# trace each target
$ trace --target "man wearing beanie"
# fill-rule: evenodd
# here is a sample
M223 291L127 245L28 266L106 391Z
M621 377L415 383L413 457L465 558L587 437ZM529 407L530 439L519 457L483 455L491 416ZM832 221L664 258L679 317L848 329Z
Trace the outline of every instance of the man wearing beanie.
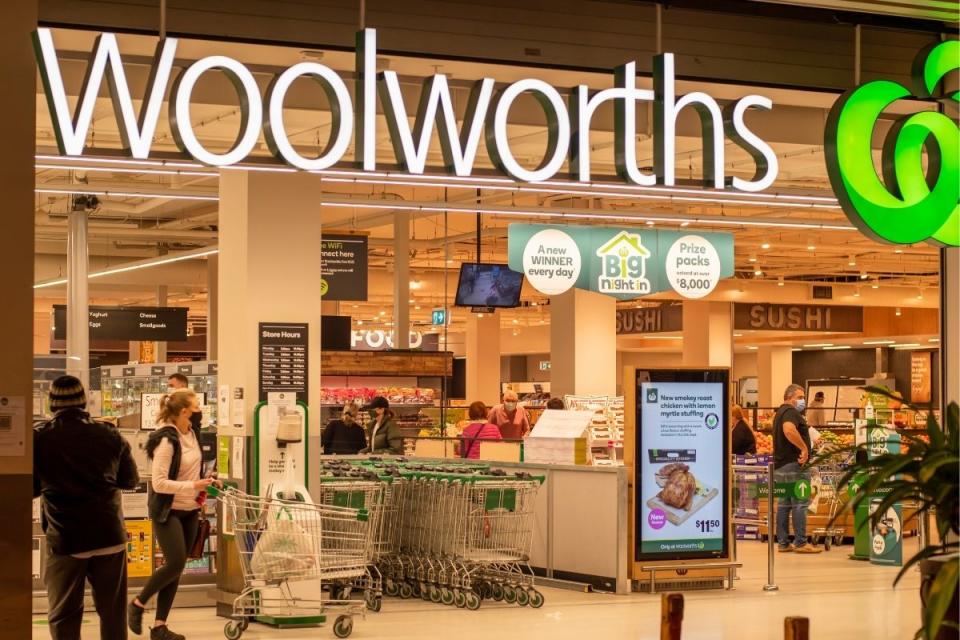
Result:
M92 420L87 412L84 387L76 377L64 375L53 381L49 395L50 410L55 417L34 430L34 497L42 496L42 527L46 535L48 551L44 580L48 591L50 632L53 640L79 640L83 614L85 581L89 581L100 622L101 640L124 640L127 636L125 614L127 587L126 562L126 533L123 522L120 489L134 489L139 481L137 469L127 442L114 426Z

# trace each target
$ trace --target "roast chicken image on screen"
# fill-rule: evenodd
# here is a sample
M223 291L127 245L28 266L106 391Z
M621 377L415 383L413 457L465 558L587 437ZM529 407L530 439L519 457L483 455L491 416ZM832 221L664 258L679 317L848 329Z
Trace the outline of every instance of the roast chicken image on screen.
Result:
M690 510L697 487L696 479L690 471L688 465L681 463L672 463L664 466L657 473L657 484L663 488L659 495L665 505L686 510Z

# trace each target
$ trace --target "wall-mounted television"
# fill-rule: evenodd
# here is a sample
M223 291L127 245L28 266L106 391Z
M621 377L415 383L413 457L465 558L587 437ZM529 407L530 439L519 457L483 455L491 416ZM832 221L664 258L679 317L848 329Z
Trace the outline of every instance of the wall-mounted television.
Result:
M519 306L520 297L523 281L523 275L510 269L506 264L488 264L464 263L461 267L455 301L455 306L466 307L497 308L510 308Z

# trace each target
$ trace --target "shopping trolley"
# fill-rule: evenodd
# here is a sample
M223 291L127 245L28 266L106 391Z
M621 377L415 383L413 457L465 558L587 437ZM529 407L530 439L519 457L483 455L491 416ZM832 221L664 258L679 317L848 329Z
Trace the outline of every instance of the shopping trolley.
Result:
M376 612L382 609L382 575L376 564L384 549L385 517L390 508L386 503L389 478L382 478L370 472L357 472L333 471L326 466L320 480L319 489L313 493L318 505L363 509L368 515L369 543L365 553L364 571L331 581L328 586L333 600L348 601L353 593L362 593L367 609ZM328 536L324 538L324 549L336 543L338 538Z
M827 507L827 526L815 528L811 531L810 537L813 543L822 542L824 549L829 551L832 545L842 545L845 531L842 527L830 526L838 512L842 504L840 491L838 491L839 483L844 474L841 464L821 465L819 471L820 481L818 495L821 504L826 503Z
M325 586L364 575L367 569L371 535L369 514L365 509L346 506L289 501L246 494L235 489L211 490L218 498L223 511L224 533L232 531L239 554L244 587L234 601L232 618L223 628L227 640L238 640L253 620L283 628L313 626L326 623L326 611L335 609L340 612L333 625L333 633L340 638L349 637L353 628L353 616L365 613L363 604L336 597L336 591L324 592Z
M388 578L388 594L398 593L402 597L418 597L435 602L475 610L486 597L535 608L543 605L543 596L533 586L533 574L528 563L532 535L534 500L542 478L484 475L485 470L455 469L408 470L402 473L404 510L395 560Z

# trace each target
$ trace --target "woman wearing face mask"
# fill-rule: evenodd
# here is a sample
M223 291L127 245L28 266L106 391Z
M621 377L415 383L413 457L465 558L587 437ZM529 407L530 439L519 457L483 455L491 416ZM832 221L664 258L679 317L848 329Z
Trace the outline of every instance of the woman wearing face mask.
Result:
M200 495L215 480L201 477L202 457L199 439L199 428L194 426L199 409L196 394L188 389L182 389L163 397L158 418L159 428L150 435L146 447L146 452L151 460L152 490L148 499L148 508L155 536L164 555L164 565L155 572L128 608L128 623L132 632L138 635L142 633L142 620L145 606L154 595L158 596L155 624L150 633L151 640L184 640L184 636L173 632L166 624L186 561L188 551L193 545L197 535L200 513Z
M402 455L404 451L402 434L394 418L394 414L389 408L389 403L387 399L381 396L377 396L370 402L371 419L367 426L367 434L369 438L369 445L361 453Z
M333 420L324 428L321 441L325 455L353 455L358 453L366 447L366 437L364 429L357 421L358 409L355 404L348 404L344 406L342 418Z
M503 404L495 406L491 411L489 417L489 422L497 426L500 430L503 439L510 440L516 440L524 438L531 429L528 415L523 407L519 406L517 393L513 391L506 391L503 396Z

